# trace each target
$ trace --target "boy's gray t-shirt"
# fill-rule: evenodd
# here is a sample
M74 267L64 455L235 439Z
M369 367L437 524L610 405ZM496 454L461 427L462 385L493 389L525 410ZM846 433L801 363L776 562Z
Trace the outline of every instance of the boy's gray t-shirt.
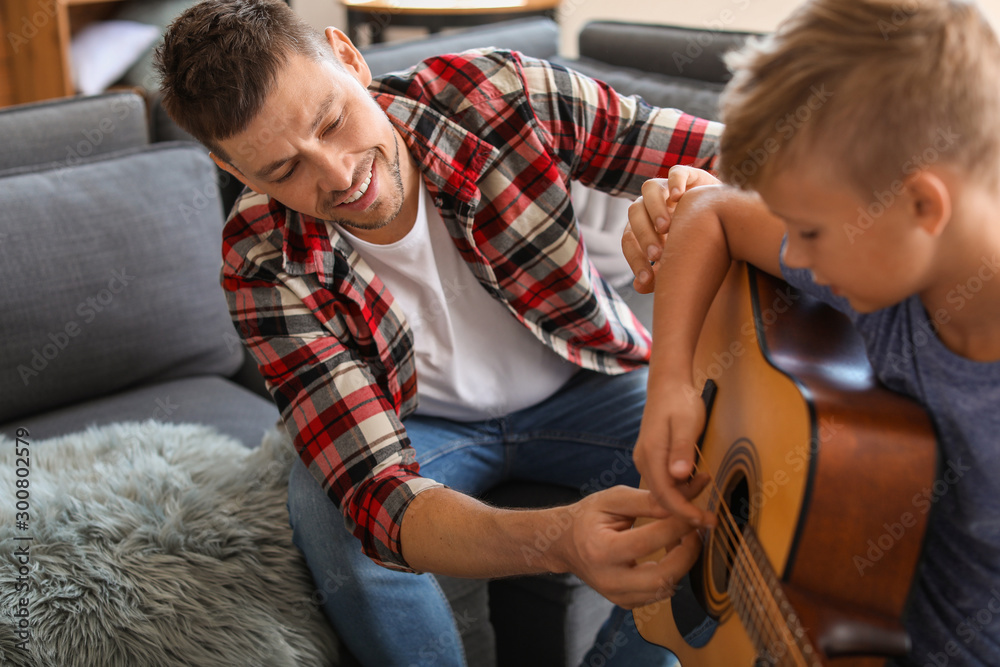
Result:
M863 338L872 367L884 386L920 401L933 420L941 455L941 467L933 488L913 497L914 511L930 514L930 524L906 622L914 647L908 659L900 664L941 667L948 665L995 667L1000 665L1000 361L986 363L969 360L948 350L934 332L949 314L941 311L930 317L916 295L890 308L863 315L853 310L845 299L814 283L808 270L792 270L781 263L785 281L848 315ZM974 281L963 290L957 289L948 302L956 312L973 298Z

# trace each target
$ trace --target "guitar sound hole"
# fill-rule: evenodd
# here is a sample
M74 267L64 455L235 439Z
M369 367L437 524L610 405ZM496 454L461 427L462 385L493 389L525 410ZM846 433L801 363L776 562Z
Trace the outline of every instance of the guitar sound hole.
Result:
M746 476L741 473L736 473L728 480L723 493L723 499L729 510L722 508L718 509L718 527L713 531L710 568L712 585L717 599L726 597L737 547L738 536L750 519L750 497L749 486Z
M689 645L698 648L709 641L718 623L723 623L734 610L729 597L729 586L737 543L746 524L755 525L756 517L751 511L751 490L755 483L757 467L751 442L741 440L734 445L731 459L725 464L716 479L722 492L714 494L708 506L717 514L718 522L716 528L710 533L699 561L689 574L690 588L682 591L673 599L674 615L678 630L687 638L689 631L707 629L699 633L700 638L697 643L688 638Z

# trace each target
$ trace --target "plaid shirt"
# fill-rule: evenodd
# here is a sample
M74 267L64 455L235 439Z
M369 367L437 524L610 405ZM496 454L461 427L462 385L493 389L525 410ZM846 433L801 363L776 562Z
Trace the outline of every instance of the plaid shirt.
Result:
M608 192L638 195L642 183L676 164L711 165L722 126L672 110L656 109L635 98L620 97L606 85L560 67L506 51L482 51L432 58L409 72L388 75L374 82L369 90L405 140L457 248L485 290L551 349L579 366L608 374L625 372L648 361L650 341L647 332L591 265L582 242L569 192L571 178ZM340 510L368 556L386 568L410 570L401 555L400 524L405 509L416 494L439 484L422 476L402 420L416 409L417 385L411 330L393 297L341 234L323 221L292 211L269 197L248 192L240 199L224 230L222 282L236 327L260 368L302 459Z

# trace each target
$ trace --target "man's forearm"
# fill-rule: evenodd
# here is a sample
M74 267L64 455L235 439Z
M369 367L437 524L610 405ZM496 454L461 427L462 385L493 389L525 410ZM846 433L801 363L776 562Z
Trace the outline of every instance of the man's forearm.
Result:
M572 572L614 603L631 608L671 595L674 585L696 560L701 545L697 535L686 522L675 519L659 505L648 491L618 485L590 495L571 505L548 509L510 510L493 508L447 488L433 488L418 494L403 515L401 533L403 556L413 569L455 576L480 578L551 572ZM705 479L686 486L681 492L690 499L702 491ZM666 548L667 554L658 561L641 562L643 557ZM638 527L632 527L636 517L648 517L652 520Z
M419 494L411 503L404 514L401 532L403 555L408 564L417 571L425 571L459 577L484 578L563 571L568 569L555 551L552 537L568 528L574 506L547 509L513 510L491 507L473 498L447 488L434 488Z

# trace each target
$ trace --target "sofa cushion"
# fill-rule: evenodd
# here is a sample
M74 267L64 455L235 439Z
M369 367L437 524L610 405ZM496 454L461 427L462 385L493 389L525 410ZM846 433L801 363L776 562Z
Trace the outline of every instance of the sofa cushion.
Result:
M166 143L114 154L77 166L0 172L0 231L0 341L0 422L115 392L136 383L197 375L235 373L243 358L219 282L222 217L212 161L195 145Z
M70 98L16 106L0 109L0 134L3 138L3 148L0 152L0 170L58 162L68 166L73 166L95 156L145 144L149 141L144 100L134 93L114 93L84 98Z
M145 422L152 419L164 423L205 425L250 447L258 446L264 433L275 426L280 416L272 402L224 378L216 376L201 376L153 383L12 421L0 426L0 434L13 438L18 428L27 428L34 438L42 439L58 437L89 428L125 421Z

